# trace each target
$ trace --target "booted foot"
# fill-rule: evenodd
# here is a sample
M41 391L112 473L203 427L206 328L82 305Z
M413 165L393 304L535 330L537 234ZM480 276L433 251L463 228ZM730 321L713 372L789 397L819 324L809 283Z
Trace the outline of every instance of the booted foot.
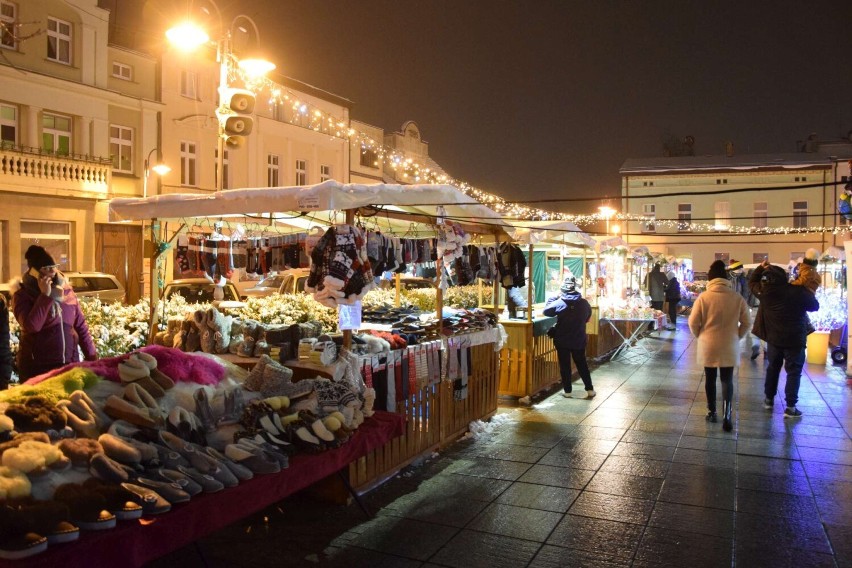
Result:
M705 420L714 423L718 422L717 421L717 415L715 411L710 411L706 414Z
M726 418L723 421L723 430L729 433L732 429L732 422L730 419Z
M765 398L763 404L764 409L772 409L774 405L774 402L772 398Z
M752 352L750 358L751 360L755 360L760 354L760 347L756 345L752 345Z
M787 407L784 412L784 418L799 418L802 416L802 412L795 407Z
M596 392L592 389L588 389L590 390L586 390L586 398L589 399L593 398L596 396Z
M572 393L570 392L563 392L562 395L563 397L568 398L572 398Z

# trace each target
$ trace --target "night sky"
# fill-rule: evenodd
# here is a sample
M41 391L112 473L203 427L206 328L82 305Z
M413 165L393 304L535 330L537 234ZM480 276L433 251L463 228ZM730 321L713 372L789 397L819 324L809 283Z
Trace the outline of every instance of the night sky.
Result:
M794 152L798 141L815 132L823 139L845 137L852 128L852 0L806 2L785 0L730 2L684 0L667 2L423 0L219 0L223 13L249 15L259 23L262 43L278 66L276 71L354 101L352 118L396 132L407 119L417 122L434 158L451 176L510 199L579 198L619 195L619 166L628 158L662 156L664 138L694 136L697 155L722 154L725 141L732 141L736 153ZM577 201L545 206L569 212L593 211L601 202Z

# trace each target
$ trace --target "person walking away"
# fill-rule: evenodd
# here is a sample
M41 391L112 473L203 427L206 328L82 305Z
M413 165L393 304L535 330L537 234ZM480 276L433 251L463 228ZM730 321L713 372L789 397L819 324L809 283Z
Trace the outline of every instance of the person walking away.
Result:
M665 290L665 299L668 304L668 312L669 326L666 328L671 331L676 330L676 325L678 306L681 299L681 287L674 271L669 271L666 275L668 281Z
M653 309L662 311L665 298L665 289L668 281L665 275L661 271L661 267L660 263L656 263L646 277L645 284L651 299L650 304ZM653 323L649 327L649 331L654 331Z
M5 296L0 295L0 390L7 389L11 379L13 367L13 358L10 343L10 334L8 305Z
M733 371L739 357L739 340L749 332L750 321L747 306L744 299L732 289L731 283L727 278L725 262L718 260L711 264L708 274L708 282L707 289L699 295L694 304L688 320L690 330L698 341L698 360L705 368L705 388L708 412L706 420L713 423L717 422L716 405L716 384L717 368L723 391L723 430L732 431Z
M576 279L570 275L562 283L559 294L548 299L543 314L549 317L557 317L557 322L548 333L552 338L557 352L564 397L568 398L572 397L571 363L572 359L583 382L587 398L592 398L597 395L594 390L585 352L587 343L586 324L589 320L592 312L590 304L576 289Z
M97 360L97 352L77 298L72 289L58 270L58 266L49 253L41 246L31 245L25 253L28 269L19 280L13 283L12 309L20 328L20 343L17 359L18 372L21 382L80 359L78 347L82 349L85 360Z
M728 279L731 281L732 289L746 300L747 306L751 306L749 299L756 304L754 295L750 291L748 284L748 280L744 273L743 262L732 259L727 268ZM754 360L759 356L760 350L760 339L755 343L752 333L747 333L744 338L744 342L745 353L750 353L750 359ZM753 314L751 309L750 314L753 322Z
M785 399L786 405L784 418L799 418L803 414L796 407L802 371L805 360L807 336L811 327L807 312L818 311L819 303L815 295L806 287L793 285L787 281L787 275L784 270L765 261L755 269L749 281L749 287L760 301L752 332L767 343L766 355L767 365L764 386L764 409L772 409L777 390L782 364L786 372Z

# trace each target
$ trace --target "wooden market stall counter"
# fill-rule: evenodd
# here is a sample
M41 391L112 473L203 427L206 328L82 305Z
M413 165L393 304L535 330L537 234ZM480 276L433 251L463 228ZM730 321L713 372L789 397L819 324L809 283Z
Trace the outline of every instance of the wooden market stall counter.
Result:
M501 321L509 337L500 353L500 368L499 395L518 397L532 396L548 388L556 382L560 381L559 369L556 351L552 340L547 334L547 330L556 323L556 318L540 316L529 321L525 319L506 319Z

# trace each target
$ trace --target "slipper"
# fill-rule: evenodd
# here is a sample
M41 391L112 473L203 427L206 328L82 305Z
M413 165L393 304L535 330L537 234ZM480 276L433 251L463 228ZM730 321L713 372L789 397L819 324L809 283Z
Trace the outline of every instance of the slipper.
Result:
M158 479L171 483L177 484L181 489L193 497L201 493L203 489L201 485L186 475L176 470L160 468L154 472Z
M235 444L229 444L225 449L225 455L236 463L241 465L247 468L256 474L266 474L277 473L281 471L281 467L278 461L269 457L263 450L258 449L254 451L243 445Z
M0 507L0 558L6 560L16 560L30 557L45 551L49 545L46 537L32 531L33 521L32 516L16 508L3 503Z
M107 399L104 408L105 412L110 416L116 419L124 420L134 425L152 429L157 428L157 420L153 419L147 409L136 405L124 399L111 394Z
M120 463L129 464L139 464L142 460L142 456L140 451L119 437L108 434L102 434L98 439L98 441L104 449L104 453L110 458Z
M201 486L204 493L213 493L218 492L224 489L225 485L220 481L207 474L202 473L191 467L182 466L178 466L177 471Z
M89 464L89 472L95 477L103 481L111 483L119 483L127 481L130 477L127 469L102 453L92 455Z
M252 470L247 467L232 460L215 449L209 446L204 449L207 454L217 460L227 468L240 482L249 480L254 477Z
M176 483L160 481L144 477L140 477L136 479L135 484L153 490L171 504L177 504L190 501L191 496Z
M171 504L155 491L149 488L135 484L125 482L120 485L133 495L133 500L142 507L143 515L156 515L165 513L171 510Z
M66 543L75 541L79 538L80 528L70 522L71 518L69 508L63 503L56 501L37 501L30 503L22 504L19 508L32 517L32 527L35 532L46 537L49 545Z
M58 486L54 494L54 500L62 502L68 506L72 522L84 530L105 530L114 528L116 524L116 516L106 509L106 499L101 495L78 484L70 483Z
M95 478L90 478L83 483L84 487L102 496L106 503L106 509L110 512L115 515L117 520L132 520L140 518L143 513L143 508L135 502L134 495L119 485L109 484Z
M162 423L164 416L164 412L157 402L155 397L139 382L127 384L124 390L124 398L142 408L146 410L149 417L158 423Z
M86 469L89 465L90 460L93 455L104 452L103 448L96 439L84 438L78 438L74 439L64 439L59 442L57 446L71 461L73 467Z

